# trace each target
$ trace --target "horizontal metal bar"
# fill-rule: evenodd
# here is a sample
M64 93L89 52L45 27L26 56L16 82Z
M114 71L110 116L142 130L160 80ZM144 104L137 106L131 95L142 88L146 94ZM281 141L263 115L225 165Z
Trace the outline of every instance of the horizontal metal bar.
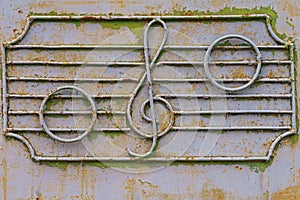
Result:
M130 128L96 128L98 129L93 129L93 131L98 132L126 132L130 131ZM9 128L6 130L10 131L21 132L25 131L32 132L42 132L45 130L41 128ZM87 130L83 128L73 128L75 129L67 128L49 128L50 131L57 132L70 132L74 131L83 132Z
M173 127L169 130L180 131L197 131L218 130L290 130L292 126L245 126L241 127L237 126L227 127L204 127L200 126L202 127ZM131 128L96 128L92 131L99 132L101 131L106 132L110 132L108 131L117 132L129 132ZM54 132L64 132L77 131L82 132L87 130L83 128L73 128L75 129L67 128L50 128L48 129ZM41 128L8 128L8 131L15 131L20 132L24 131L33 132L41 132L44 130Z
M36 95L20 94L8 94L5 96L13 98L44 98L48 96L46 95ZM129 98L132 96L130 95L91 95L91 97L96 98ZM57 98L85 98L84 96L80 95L55 95L50 98L52 98L56 97Z
M108 65L126 65L143 66L145 62L92 62L70 62L64 61L66 62L54 61L6 61L7 66L8 65L38 65L36 64L45 65L99 65L103 66ZM241 64L248 65L254 64L258 63L254 60L253 61L249 60L237 60L235 61L218 61L210 62L210 64L221 65L243 65ZM158 62L157 65L202 65L205 63L201 61L164 61L162 62ZM261 64L290 64L293 62L289 60L265 60L261 62L263 63Z
M246 94L242 95L236 94L158 94L160 95L155 95L160 97L177 98L291 98L292 96L292 94Z
M199 15L181 16L163 15L158 16L152 15L154 16L148 15L150 16L113 16L109 15L99 16L89 15L91 16L80 16L64 15L56 16L58 15L52 16L48 15L42 16L41 15L35 16L29 16L28 19L31 20L50 20L48 19L57 20L84 20L88 21L95 20L131 20L129 19L136 20L147 20L159 18L163 20L184 19L199 19L197 20L206 19L210 19L208 20L217 19L228 19L226 18L235 19L245 19L245 20L261 18L264 19L268 18L268 15L264 14L252 14L250 15Z
M184 162L193 161L195 162L200 161L206 162L207 161L224 161L229 162L244 161L242 162L251 161L268 161L270 158L266 156L258 157L253 156L251 157L241 157L235 156L237 157L231 156L226 157L212 156L175 156L159 157L155 157L143 158L143 159L136 157L104 157L106 156L100 157L84 157L80 156L76 157L71 157L39 156L35 156L32 158L36 161L53 161L57 162L62 161L75 162L84 161L117 162L125 162L129 161L148 162L169 162L180 161Z
M160 97L177 98L291 98L293 94L246 94L242 95L234 94L158 94L160 95L155 95ZM46 95L38 95L18 94L8 94L5 96L15 98L44 98L48 96ZM91 97L96 98L129 98L133 95L128 94L130 95L91 95ZM55 95L56 98L85 98L81 95Z
M139 79L131 78L100 78L102 79L95 78L84 78L78 77L73 78L57 77L7 77L7 80L12 81L50 81L52 82L56 81L60 82L67 81L65 82L72 81L76 81L93 82L137 82L138 80Z
M92 114L92 111L45 111L42 113L52 115L71 115L76 114L81 115ZM34 111L33 110L25 111L18 111L12 110L7 112L9 113L7 114L14 115L26 115L35 114L39 114L39 112L38 110ZM117 115L124 115L127 113L124 111L104 111L101 110L97 111L97 114Z
M60 49L100 49L127 49L125 50L132 49L141 49L144 47L141 45L82 45L78 44L80 45L10 45L6 46L6 48L11 49L51 49L49 50L55 49L53 50Z
M185 131L193 131L210 130L290 130L291 128L291 126L245 126L241 127L237 126L234 126L230 127L172 127L172 130Z
M243 64L245 65L254 64L258 63L254 60L253 61L249 60L236 60L234 61L217 61L209 62L210 64L221 65L236 65ZM157 65L202 65L205 63L201 61L161 61L163 62L158 62ZM293 62L289 60L264 60L263 59L262 64L290 64Z
M184 50L186 49L190 50L193 49L200 50L198 49L203 49L205 50L209 48L209 46L208 45L205 45L201 46L165 46L164 49L169 50L180 49ZM248 45L239 45L221 46L222 45L214 47L216 49L252 49L252 47ZM263 45L261 46L257 46L259 50L260 49L288 49L288 46L282 45Z
M132 78L83 78L79 77L74 78L56 77L46 77L48 78L42 77L15 77L9 76L11 77L7 77L7 80L12 81L47 81L56 82L54 81L61 82L77 81L88 82L138 82L139 80L140 79ZM210 81L209 79L205 79L201 78L197 79L197 78L174 79L163 78L157 78L152 80L155 82L206 82ZM262 82L289 82L293 81L289 78L262 78L257 80L257 81ZM247 82L251 80L251 79L246 78L248 79L215 79L216 81L221 82Z
M12 49L51 49L49 50L55 49L53 50L60 49L126 49L126 50L130 49L134 50L138 49L142 50L144 47L141 45L9 45L5 48ZM210 47L208 45L204 45L202 46L164 46L165 51L166 50L174 50L179 49L177 50L193 49L197 50L202 49L206 50ZM233 45L231 46L218 46L214 48L219 49L251 49L252 47L248 45L247 46L243 45L244 46L238 45ZM261 46L256 46L260 49L288 49L288 46L282 45L265 45Z
M174 114L180 115L180 114L185 115L189 115L189 114L193 115L200 114L198 115L205 114L203 115L212 114L291 114L294 112L291 110L218 110L220 111L213 110L215 111L173 111ZM46 114L67 115L77 114L81 115L86 114L92 114L92 111L45 111L42 113ZM10 110L9 112L8 110L8 114L15 115L24 115L35 114L39 114L39 110L33 111L34 110L22 111ZM124 111L97 111L97 114L109 114L124 115L127 113Z
M201 78L197 79L198 78L193 78L177 79L173 79L161 78L159 79L153 79L154 82L206 82L210 81L209 79L205 79ZM290 82L292 81L291 78L262 78L257 80L259 82ZM214 79L218 82L248 82L252 79L245 78L247 79L231 79L227 78L229 79Z
M190 114L195 115L200 114L198 115L205 114L209 114L207 115L214 114L291 114L294 112L291 110L222 110L214 110L212 111L173 111L174 114L179 114L188 115Z
M120 62L116 61L98 62L76 62L58 61L6 61L6 64L17 65L38 65L36 64L45 65L100 65L104 66L109 65L130 65L139 66L139 65L143 66L144 64L144 62L124 62L126 61Z

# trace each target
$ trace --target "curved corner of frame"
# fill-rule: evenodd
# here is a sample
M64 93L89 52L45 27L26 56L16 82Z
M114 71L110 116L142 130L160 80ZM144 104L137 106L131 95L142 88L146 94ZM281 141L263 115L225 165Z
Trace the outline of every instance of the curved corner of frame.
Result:
M13 133L9 132L4 136L9 137L11 137L16 139L22 142L26 147L29 151L30 157L32 160L36 160L36 157L35 150L29 141L30 140L28 140L24 137L20 135Z
M275 140L272 143L268 151L267 155L268 161L272 159L270 158L272 158L276 147L282 139L283 139L291 135L297 134L296 130L291 130L289 131L284 133L279 135L280 136L277 136Z
M10 41L5 43L7 45L12 45L16 44L22 40L28 32L32 23L34 19L34 17L32 16L28 16L26 20L26 23L24 28L21 34L14 39Z
M275 41L285 45L287 46L291 45L291 42L287 41L285 41L278 36L275 32L275 30L273 30L273 28L271 24L272 19L271 19L270 15L266 14L265 15L266 22L267 29L269 32L271 36Z

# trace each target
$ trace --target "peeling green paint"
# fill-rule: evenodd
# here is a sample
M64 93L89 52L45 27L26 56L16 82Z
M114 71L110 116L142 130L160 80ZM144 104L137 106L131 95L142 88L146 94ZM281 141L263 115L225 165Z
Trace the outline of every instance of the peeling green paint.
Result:
M286 39L287 37L286 33L281 34L277 31L276 26L276 22L278 18L278 14L271 6L265 7L259 6L261 7L255 7L251 9L245 8L230 7L226 7L216 12L213 12L209 10L205 11L193 10L186 10L186 8L176 11L159 13L161 12L152 13L150 14L155 16L168 15L188 16L191 15L242 15L246 17L251 14L266 14L270 16L270 24L274 32L278 37L282 39ZM124 16L120 13L98 14L90 14L60 13L55 12L57 11L52 11L47 13L38 13L30 12L30 15L43 16L73 16L77 15L81 16L85 16L88 18L79 20L74 19L70 19L70 22L75 24L77 28L81 25L82 21L96 21L104 28L110 28L118 30L123 26L128 27L135 35L140 36L142 35L142 30L145 24L145 21L126 21L120 20L108 21L94 20L88 17L91 16ZM293 28L295 26L287 21L287 24ZM235 19L228 19L228 21L238 21ZM208 19L204 22L209 21ZM242 19L237 20L239 21ZM140 14L135 14L138 15Z
M51 167L55 167L59 169L64 171L65 170L70 166L78 167L81 166L88 166L102 168L102 169L109 168L140 168L145 167L143 168L149 167L164 166L164 164L155 163L145 162L132 161L124 162L102 162L98 161L82 162L70 162L62 161L58 162L54 161L41 161L40 163L41 165L45 165Z
M115 99L116 110L122 110L122 109L125 103L126 105L127 101L128 100L119 99Z
M209 119L211 118L211 114L201 114L201 117Z
M82 164L79 162L70 162L62 161L58 162L54 161L41 161L40 164L42 165L46 165L50 167L55 167L61 170L66 170L67 167L71 165L74 166L79 166Z
M271 20L270 24L274 32L279 38L284 39L288 36L285 33L281 34L277 31L276 26L276 22L278 18L277 12L273 9L272 8L271 6L265 7L259 6L261 7L256 7L251 9L245 8L230 7L226 7L216 12L213 12L209 10L205 11L191 10L182 9L184 10L175 11L172 13L156 13L157 15L161 14L166 15L242 15L246 17L251 14L265 14L269 15ZM227 21L238 21L235 19L231 19Z
M292 144L297 144L299 140L299 135L297 134L295 134L290 137L291 139Z
M172 166L177 166L181 165L188 166L203 165L201 166L216 165L220 165L237 166L235 165L242 166L247 166L249 167L251 171L258 173L260 172L264 172L268 166L272 165L272 161L267 162L263 161L207 161L203 162L189 161L190 162L182 161L177 161L170 164Z
M46 102L45 106L45 110L47 111L51 110L51 107L56 105L61 102L62 103L63 103L66 101L62 99L54 99L55 96L51 97L53 98L48 98L50 99Z
M107 132L93 132L88 135L88 137L91 141L95 140L98 136L100 134L102 135L111 137L113 139L116 137L125 134L121 131L111 131Z
M295 29L295 25L291 24L293 23L289 21L289 18L286 18L286 24L290 26L292 29L293 31Z

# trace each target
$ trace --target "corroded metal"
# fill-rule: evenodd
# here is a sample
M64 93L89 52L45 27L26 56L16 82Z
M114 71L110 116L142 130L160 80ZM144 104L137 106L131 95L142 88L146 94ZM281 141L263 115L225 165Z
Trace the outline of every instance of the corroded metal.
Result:
M239 15L191 16L88 16L29 16L24 31L20 36L2 47L3 91L3 121L4 133L8 136L21 140L28 148L33 159L39 161L43 160L56 161L90 161L94 160L107 161L124 161L137 160L145 156L144 161L211 161L236 161L259 160L270 160L277 143L284 137L296 133L296 115L293 56L293 45L278 38L271 28L269 16L261 14L245 16ZM111 22L115 20L143 20L147 21L144 33L144 45L45 45L19 44L26 35L35 20L103 20ZM261 130L279 132L271 143L268 150L264 156L221 156L183 155L160 156L151 156L157 144L157 139L171 131L236 131L238 130L244 131ZM92 131L105 132L130 132L133 131L144 139L151 138L152 142L150 149L145 154L135 153L130 149L127 156L75 156L37 155L33 146L23 133L30 132L46 132L51 138L60 142L73 142L80 141ZM237 34L220 35L211 45L188 46L184 45L167 45L168 37L168 20L205 20L217 20L240 19L244 20L257 19L264 19L269 33L277 44L267 45L256 45L254 41L245 36ZM145 66L146 72L139 78L115 78L55 77L43 77L11 76L7 75L7 69L13 66L24 66L22 65L62 66L66 67L83 65L98 66L114 65L119 66ZM116 50L120 49L137 50L143 50L145 61L99 61L95 62L75 61L63 61L49 60L45 61L33 60L7 60L7 51L13 50L17 51L22 49L53 50L86 49ZM273 100L278 98L290 101L291 105L289 109L278 109L274 107L267 109L248 110L244 109L202 110L176 110L168 99L179 98L185 98L220 99L218 98L233 99L239 98L244 99L251 98L258 99L267 98ZM246 118L251 114L271 114L277 116L275 125L217 126L176 126L174 115L208 115L241 115ZM91 111L48 111L44 110L47 100L55 93L65 89L77 90L87 98L91 106ZM196 93L154 93L153 84L162 82L173 83L189 82L198 83L210 83L223 91L219 93L206 94ZM79 87L68 85L70 81L85 82L128 82L137 84L133 92L128 94L108 94L90 93ZM152 76L151 72L154 67L164 66L165 65L179 66L186 65L204 66L205 78L190 78L186 79L166 78L156 78ZM92 115L92 121L87 129L78 127L74 128L48 128L44 118L45 114L69 115L73 114ZM213 78L208 65L256 65L255 72L251 78ZM7 84L18 81L49 82L61 83L65 85L57 88L47 94L21 94L15 91ZM255 60L210 61L209 56L216 46L220 49L250 50L254 49L256 55ZM200 61L183 61L179 60L169 61L162 61L158 59L163 50L187 50L185 49L200 50L206 50L205 57ZM142 131L133 123L131 111L133 103L144 83L148 88L148 97L142 104L139 110L143 119L150 123L152 128L150 133ZM148 43L151 41L148 37L148 29L156 22L161 24L165 32L161 43L153 59L150 60ZM94 127L97 116L108 114L126 116L129 126L112 128ZM126 111L111 110L113 111L100 110L94 101L98 98L116 98L129 99ZM18 127L9 125L10 115L39 115L41 127ZM39 110L10 110L9 98L22 99L43 99ZM255 83L270 84L282 83L291 88L290 92L262 92L255 90L256 93L242 93ZM272 65L289 65L290 73L288 77L260 77L262 65ZM158 131L158 123L155 102L163 103L171 115L168 125L162 130ZM288 60L269 60L263 58L261 50L288 50ZM237 45L217 46L220 42L231 38L240 39L251 45L244 46ZM76 131L83 132L80 136L69 139L62 138L55 135L53 131L69 132ZM81 98L83 95L73 94L56 94L55 98ZM238 87L224 87L221 83L246 83ZM288 115L291 122L281 122L280 114ZM150 115L145 112L147 104L150 104Z

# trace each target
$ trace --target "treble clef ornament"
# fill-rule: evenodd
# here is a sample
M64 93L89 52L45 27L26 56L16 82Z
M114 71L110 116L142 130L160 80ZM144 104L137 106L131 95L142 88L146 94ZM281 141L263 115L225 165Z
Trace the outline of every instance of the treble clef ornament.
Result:
M150 149L147 153L143 154L139 154L134 152L130 149L128 149L129 155L136 157L146 157L153 153L156 146L158 137L162 136L170 130L174 122L174 118L173 114L172 114L167 127L159 132L158 127L157 114L154 105L154 101L162 103L169 109L170 113L174 113L171 105L165 98L155 96L153 89L152 77L151 76L151 71L156 63L164 47L168 37L168 29L166 23L159 18L156 18L149 22L146 27L144 33L144 50L145 64L146 72L144 73L137 86L134 90L127 107L127 118L130 126L136 133L145 138L152 138L152 144ZM134 125L131 113L132 108L134 100L143 86L145 83L148 88L148 92L149 98L141 105L140 111L142 116L146 121L151 122L152 133L148 133L144 132L139 129ZM162 27L164 29L164 33L162 41L152 60L150 61L148 38L149 36L149 28L155 23L159 23ZM150 104L150 116L147 116L146 113L145 108L147 104Z

